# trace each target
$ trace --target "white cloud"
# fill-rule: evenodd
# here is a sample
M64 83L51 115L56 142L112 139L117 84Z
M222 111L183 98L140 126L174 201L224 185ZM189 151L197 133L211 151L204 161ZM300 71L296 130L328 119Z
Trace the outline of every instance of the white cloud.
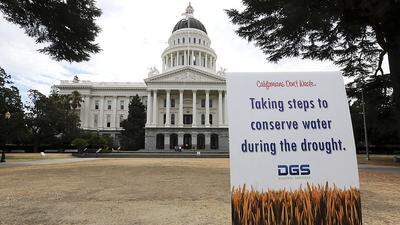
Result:
M32 88L37 89L45 93L49 92L51 85L58 83L62 79L72 79L75 74L79 75L81 79L88 79L94 81L124 81L141 82L147 75L148 68L152 66L161 67L161 53L167 45L166 43L176 22L181 18L188 1L179 0L175 1L155 0L142 1L120 0L116 1L100 0L97 5L103 10L103 15L97 20L102 30L97 40L103 50L100 54L93 55L89 62L77 63L56 62L46 55L41 54L36 51L40 47L20 29L16 25L8 23L1 17L0 22L0 63L13 77L17 85L24 90ZM277 64L269 63L265 60L266 57L258 48L237 36L234 32L235 27L231 24L224 10L231 8L241 8L241 0L196 0L191 2L195 10L194 14L205 26L212 41L212 45L218 56L217 65L227 68L229 72L238 71L325 71L339 70L332 63L297 59L286 59Z

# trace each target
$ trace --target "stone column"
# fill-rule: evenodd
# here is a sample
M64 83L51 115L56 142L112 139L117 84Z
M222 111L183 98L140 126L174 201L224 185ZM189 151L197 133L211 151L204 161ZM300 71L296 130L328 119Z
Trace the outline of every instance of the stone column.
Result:
M198 55L198 56L196 60L198 66L201 66L201 53L199 50Z
M165 133L164 136L164 150L169 150L170 148L170 133Z
M99 116L98 127L99 129L103 129L104 125L104 102L105 96L103 96L100 99L99 111L100 110Z
M152 115L152 106L151 108L152 100L152 95L150 90L148 90L147 97L147 113L146 111L147 115L146 122L146 127L151 125L152 123L151 117Z
M194 51L192 49L192 60L191 58L192 65L195 65L196 63Z
M192 138L192 149L197 149L197 134L199 133L195 132L194 132L191 134Z
M196 90L193 90L192 93L193 94L192 99L192 127L196 127L197 125L197 101Z
M114 128L118 128L119 127L118 124L117 109L118 111L118 97L116 96L113 98L114 102Z
M227 93L225 90L224 101L225 101L224 104L224 124L227 125L228 125L228 106L227 102L228 103L227 99L228 95L227 97Z
M211 148L210 149L211 139L211 134L208 132L206 132L205 135L205 150L210 150Z
M218 92L218 101L219 99L218 104L218 125L221 126L223 125L223 105L222 96L222 92L220 89Z
M170 125L170 90L166 90L166 120L165 127L169 127Z
M187 64L187 52L185 49L184 54L184 66L188 65Z
M91 107L90 100L90 96L86 96L85 99L85 119L83 125L84 123L85 128L90 128L90 117Z
M184 133L182 132L178 132L178 146L183 146L183 137Z
M206 52L205 55L205 67L208 68L208 56Z
M158 118L158 112L157 95L157 90L154 90L153 93L153 115L152 120L153 126L157 126Z
M176 56L176 65L179 66L180 65L179 62L179 51L177 51Z
M173 53L170 53L170 59L171 69L173 66Z
M206 94L205 107L206 105L205 125L206 127L210 127L209 118L210 111L209 106L209 90L206 90Z
M179 90L179 121L178 125L181 127L183 127L183 92L184 92L183 90Z

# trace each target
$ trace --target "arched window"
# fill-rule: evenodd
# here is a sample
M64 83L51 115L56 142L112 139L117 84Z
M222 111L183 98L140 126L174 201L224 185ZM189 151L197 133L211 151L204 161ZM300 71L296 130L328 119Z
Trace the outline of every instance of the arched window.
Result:
M203 134L198 134L197 137L197 149L205 149L205 135Z
M174 133L170 135L170 149L174 149L177 145L178 147L178 135Z
M187 149L191 149L192 147L192 139L191 134L184 134L183 139L184 148Z
M219 140L218 140L219 138L217 134L211 134L210 147L212 149L218 149L219 147Z
M156 137L156 149L164 149L164 134L157 134Z

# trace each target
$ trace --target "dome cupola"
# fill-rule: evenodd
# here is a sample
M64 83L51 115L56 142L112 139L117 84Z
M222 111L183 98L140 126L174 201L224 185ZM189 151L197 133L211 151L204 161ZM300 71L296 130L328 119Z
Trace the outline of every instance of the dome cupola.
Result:
M174 26L172 33L176 31L181 29L188 28L197 29L207 33L205 26L198 20L197 19L193 17L194 10L190 3L189 2L189 6L186 8L186 12L182 15L184 15L187 17L182 19Z
M183 14L184 16L174 27L171 35L168 41L168 46L164 51L162 55L162 72L169 71L186 67L191 67L213 73L216 71L216 63L217 55L211 47L211 41L208 35L205 27L200 21L193 17L194 10L190 3Z

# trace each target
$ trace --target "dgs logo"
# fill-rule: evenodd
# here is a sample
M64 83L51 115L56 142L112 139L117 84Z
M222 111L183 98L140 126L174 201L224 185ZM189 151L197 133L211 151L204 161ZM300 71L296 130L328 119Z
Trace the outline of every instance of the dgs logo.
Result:
M293 165L278 165L278 176L285 176L292 175L290 176L305 175L309 175L311 174L310 165L306 164L297 165L295 164Z

